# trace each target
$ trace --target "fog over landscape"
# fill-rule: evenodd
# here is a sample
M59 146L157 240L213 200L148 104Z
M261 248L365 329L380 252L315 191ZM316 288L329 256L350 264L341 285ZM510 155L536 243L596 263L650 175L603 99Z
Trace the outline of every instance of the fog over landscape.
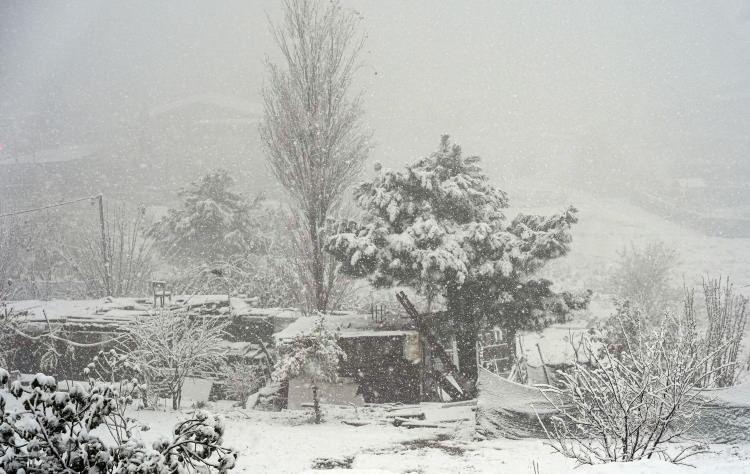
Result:
M363 89L367 124L373 132L372 160L391 166L425 153L447 132L469 153L481 156L490 175L503 186L527 179L606 190L648 179L703 177L748 182L750 170L750 12L747 2L585 2L575 5L517 2L441 2L438 8L430 1L345 2L360 13L367 40L357 84ZM13 181L4 180L0 196L8 201L9 185L42 186L32 171L16 171L9 163L35 161L31 154L85 146L92 162L82 166L106 170L108 162L123 162L120 168L147 175L166 174L173 190L219 163L240 173L241 187L254 190L273 187L264 168L256 124L263 109L259 92L264 80L264 57L276 55L266 19L281 11L277 2L226 2L219 6L196 2L9 2L0 5L0 162ZM151 120L179 129L173 134L143 132L144 122ZM175 170L189 164L191 170L171 180ZM216 136L200 138L219 129Z
M129 0L0 0L0 474L47 472L128 473L498 473L750 473L750 63L750 0L567 1L485 0Z

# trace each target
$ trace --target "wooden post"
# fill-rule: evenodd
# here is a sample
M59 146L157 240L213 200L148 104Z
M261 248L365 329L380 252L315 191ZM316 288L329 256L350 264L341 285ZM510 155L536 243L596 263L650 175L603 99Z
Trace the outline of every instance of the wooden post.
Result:
M103 202L103 195L99 194L97 197L98 201L100 225L101 237L101 241L104 269L104 275L106 296L111 296L112 294L110 270L110 265L107 252L106 237Z
M550 378L548 373L547 370L546 364L543 358L541 350L539 345L537 342L536 346L539 354L540 360L542 364L543 370L547 384L548 385L550 385Z

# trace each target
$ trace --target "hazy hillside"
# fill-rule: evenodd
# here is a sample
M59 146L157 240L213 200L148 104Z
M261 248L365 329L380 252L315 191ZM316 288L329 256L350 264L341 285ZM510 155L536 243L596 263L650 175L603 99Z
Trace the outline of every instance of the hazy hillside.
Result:
M516 209L525 212L544 213L559 212L567 202L579 208L579 222L573 229L573 249L567 257L551 262L542 272L562 286L576 288L588 288L606 292L608 288L607 280L617 260L617 254L624 246L632 244L639 245L657 240L662 241L680 253L675 284L680 285L683 278L688 285L698 285L703 275L709 274L713 276L729 275L743 292L750 294L750 239L711 237L694 230L672 223L657 215L634 205L623 199L595 196L581 192L559 190L557 199L560 205L520 206ZM522 200L523 204L528 204L529 200Z
M262 191L273 194L275 185L265 165L257 128L259 114L254 106L236 98L206 94L193 96L146 110L138 121L124 123L111 130L108 137L98 137L84 145L67 145L22 153L0 152L0 202L4 209L20 208L102 193L110 200L126 201L134 204L159 205L173 202L179 189L198 177L215 168L228 168L237 181L237 189L249 193Z

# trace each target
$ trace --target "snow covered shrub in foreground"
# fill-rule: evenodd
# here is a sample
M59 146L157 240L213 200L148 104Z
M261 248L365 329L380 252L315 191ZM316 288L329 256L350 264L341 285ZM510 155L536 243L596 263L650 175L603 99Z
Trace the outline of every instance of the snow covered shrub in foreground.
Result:
M224 341L225 330L229 322L227 318L214 318L209 316L195 317L186 312L164 310L139 319L136 324L129 326L124 343L131 348L125 352L128 360L145 378L151 390L157 389L157 383L172 396L172 409L179 409L181 402L182 388L186 378L192 374L216 372L225 363L227 350Z
M620 461L633 461L656 456L677 463L702 450L701 446L693 443L676 450L668 450L667 442L684 441L683 436L696 421L705 402L700 388L704 379L711 376L712 371L705 371L706 362L720 354L726 346L706 355L699 350L700 342L683 318L666 315L658 329L650 333L638 326L633 326L623 330L622 338L624 342L619 354L603 350L590 340L584 339L579 360L589 360L585 363L577 363L570 372L560 372L561 387L543 386L542 391L549 402L561 413L546 423L540 420L554 448L559 452L584 464L591 464Z
M122 444L131 438L135 430L148 431L148 426L141 424L127 413L137 399L143 400L143 405L147 406L146 394L148 387L144 384L140 384L137 377L141 374L131 365L126 356L113 349L106 352L101 350L83 371L89 378L89 384L92 389L98 385L111 387L117 391L118 395L116 406L104 420L104 424L117 444Z
M176 425L173 439L158 441L150 448L131 438L112 446L106 444L93 432L119 407L120 393L111 386L95 386L88 390L76 385L68 392L57 391L56 379L37 373L29 388L22 387L19 381L13 382L7 392L0 391L0 474L67 472L107 473L116 474L134 472L161 474L189 472L207 468L211 472L223 473L234 467L236 452L221 446L224 429L221 420L202 412L197 412L189 419ZM9 373L0 368L0 387L8 383Z
M11 358L13 353L16 349L12 343L12 338L14 334L12 329L16 318L12 310L7 307L2 298L2 290L0 290L0 366L8 366L8 362Z
M303 376L311 380L315 417L315 422L320 424L321 414L317 384L321 382L333 382L337 380L339 363L340 359L346 359L346 353L337 345L336 336L325 328L323 316L316 320L313 330L309 335L302 335L295 337L292 341L282 344L279 348L279 356L272 378L277 381L285 381L298 376Z

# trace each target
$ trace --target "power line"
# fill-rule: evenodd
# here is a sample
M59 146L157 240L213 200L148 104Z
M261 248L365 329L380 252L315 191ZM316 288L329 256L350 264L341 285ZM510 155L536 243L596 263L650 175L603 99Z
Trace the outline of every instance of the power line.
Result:
M10 217L30 213L37 212L48 209L60 207L88 200L94 201L92 200L99 198L99 194L95 196L85 197L72 200L49 205L37 208L29 209L22 210L4 214L0 214L0 218Z

